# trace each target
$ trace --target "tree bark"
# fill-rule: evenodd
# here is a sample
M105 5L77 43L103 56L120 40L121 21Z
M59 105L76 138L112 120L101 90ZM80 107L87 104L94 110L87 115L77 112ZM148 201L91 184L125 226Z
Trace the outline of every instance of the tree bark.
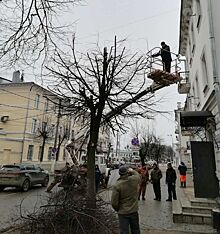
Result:
M87 199L88 203L87 204L89 208L96 208L96 198L95 179L95 156L98 139L99 131L99 123L98 125L97 121L91 121L90 130L90 138L87 149L87 167L88 171L87 182Z
M46 137L43 137L42 150L41 149L40 162L42 162L43 161L44 151L46 139Z

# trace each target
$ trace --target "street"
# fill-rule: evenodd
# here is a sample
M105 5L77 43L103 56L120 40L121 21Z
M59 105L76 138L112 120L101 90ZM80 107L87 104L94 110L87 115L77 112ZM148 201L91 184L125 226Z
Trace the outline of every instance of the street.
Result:
M152 185L150 184L147 185L146 197L146 201L139 200L139 211L140 223L141 229L143 234L153 233L157 234L161 233L174 233L178 234L183 233L213 233L211 227L202 225L195 225L179 223L173 223L172 218L172 202L166 202L167 196L167 188L165 184L165 167L161 167L163 173L163 177L161 183L162 198L160 202L153 200L154 197ZM49 195L45 193L45 189L40 186L36 186L27 192L26 193L11 189L6 190L0 193L0 221L1 229L8 227L13 218L20 217L19 213L21 209L23 214L27 214L28 212L32 212L37 209L42 205L46 203L47 198ZM108 203L110 203L111 197L111 187L115 182L119 176L118 174L118 170L112 170L109 182L109 186L107 190L100 190L99 196ZM178 198L178 193L179 189L177 185L177 200ZM56 191L57 187L52 191Z
M18 190L11 188L5 190L1 192L0 193L0 230L5 228L11 226L12 222L14 225L14 219L16 220L20 215L20 211L22 215L23 214L27 214L30 212L32 212L37 209L42 205L46 203L48 195L49 194L45 193L45 188L40 186L35 186L32 188L27 192L21 192Z

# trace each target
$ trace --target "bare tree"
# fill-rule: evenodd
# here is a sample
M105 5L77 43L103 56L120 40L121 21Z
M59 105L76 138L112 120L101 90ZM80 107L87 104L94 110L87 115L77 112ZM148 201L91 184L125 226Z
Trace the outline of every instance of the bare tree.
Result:
M48 54L54 50L54 45L63 40L63 36L66 35L69 30L67 28L67 24L64 19L60 20L67 13L65 12L81 0L58 0L54 1L48 0L21 0L11 1L5 0L0 2L0 59L4 58L7 66L13 65L17 63L25 62L26 64L31 65L39 59L44 63L47 58Z
M74 39L71 54L63 53L58 50L53 58L54 65L47 67L51 74L51 76L57 80L57 85L49 88L56 94L62 96L71 100L71 104L65 108L73 113L71 115L80 116L88 116L88 130L89 139L87 147L88 179L87 196L88 196L89 206L95 206L95 155L98 139L100 126L111 128L114 132L117 128L124 129L123 121L125 117L132 117L136 116L147 117L154 112L155 101L152 94L146 88L146 82L145 73L147 62L144 56L136 54L129 55L125 48L116 42L116 37L114 44L108 52L106 47L102 52L99 48L91 53L83 54L78 54L74 47Z
M68 124L63 124L65 125L61 126L58 136L58 143L56 156L56 160L57 162L59 158L60 148L61 146L64 142L64 140L67 140L69 135L69 131L70 131Z
M141 139L141 143L139 153L142 165L144 165L144 164L146 160L150 160L151 154L151 145L153 141L153 135L151 134L145 134L143 135L142 135Z
M153 159L158 163L159 163L162 158L163 155L165 150L165 145L162 144L162 139L159 137L153 136L153 142L151 144L151 154Z
M52 137L52 133L54 130L54 128L52 127L50 119L47 117L43 118L45 119L39 120L39 125L37 130L37 134L36 138L38 138L42 139L42 142L41 149L39 157L41 163L43 161L45 145L47 140Z

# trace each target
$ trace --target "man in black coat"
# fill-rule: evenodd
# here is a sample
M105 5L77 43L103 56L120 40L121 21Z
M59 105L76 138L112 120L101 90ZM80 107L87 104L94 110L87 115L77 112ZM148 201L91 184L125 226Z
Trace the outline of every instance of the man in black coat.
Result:
M171 163L169 163L167 164L166 177L166 183L168 186L168 199L165 201L172 201L172 197L175 200L177 200L176 191L176 180L177 178L176 173Z
M161 41L161 47L162 47L160 51L157 53L152 55L152 57L156 57L161 56L163 64L163 70L169 73L170 73L171 69L171 65L172 59L170 51L170 47L163 41L162 43Z

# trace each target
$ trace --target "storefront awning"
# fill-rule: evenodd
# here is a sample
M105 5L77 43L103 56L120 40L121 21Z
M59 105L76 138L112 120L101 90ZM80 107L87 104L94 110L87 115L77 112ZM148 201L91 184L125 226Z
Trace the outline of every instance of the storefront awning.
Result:
M210 111L184 111L180 112L180 123L181 127L202 127L206 126L207 122L208 119L210 118L214 118L214 117Z

